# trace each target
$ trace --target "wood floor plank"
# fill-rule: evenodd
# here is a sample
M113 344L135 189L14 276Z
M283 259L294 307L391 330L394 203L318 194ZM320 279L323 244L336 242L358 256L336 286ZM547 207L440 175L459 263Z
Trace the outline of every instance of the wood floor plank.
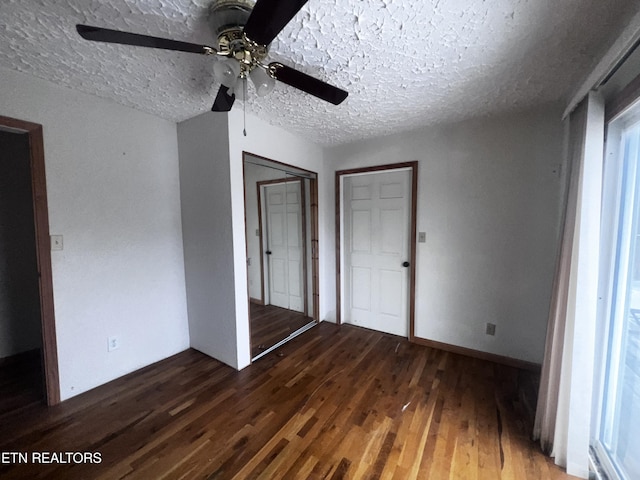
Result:
M322 323L278 349L282 355L267 355L240 373L196 351L189 350L50 408L33 401L31 394L17 392L20 382L5 381L6 398L26 398L25 405L0 404L0 452L100 452L103 461L97 464L0 464L0 478L131 479L380 479L565 479L572 478L551 462L529 438L532 426L531 405L524 397L535 395L536 374L411 343L398 337L354 327Z

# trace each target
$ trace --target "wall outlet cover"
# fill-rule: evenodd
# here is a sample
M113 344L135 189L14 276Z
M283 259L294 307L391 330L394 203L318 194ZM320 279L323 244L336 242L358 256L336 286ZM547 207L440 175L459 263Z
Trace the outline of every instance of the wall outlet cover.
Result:
M63 250L63 235L51 235L50 237L51 249L52 251Z
M115 336L112 336L108 337L108 351L110 352L119 348L120 344L119 337Z

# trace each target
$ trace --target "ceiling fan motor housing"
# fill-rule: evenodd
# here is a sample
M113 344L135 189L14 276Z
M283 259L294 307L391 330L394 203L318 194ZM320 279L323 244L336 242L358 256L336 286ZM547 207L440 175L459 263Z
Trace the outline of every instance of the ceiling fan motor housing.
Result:
M255 4L255 0L214 0L210 7L209 20L210 26L215 37L219 42L228 43L234 40L242 38L242 31L248 19Z
M210 8L210 23L212 30L218 41L217 46L219 53L235 59L240 63L241 71L240 75L243 79L251 71L267 56L268 50L267 46L260 45L247 38L243 31L255 4L254 0L214 0Z

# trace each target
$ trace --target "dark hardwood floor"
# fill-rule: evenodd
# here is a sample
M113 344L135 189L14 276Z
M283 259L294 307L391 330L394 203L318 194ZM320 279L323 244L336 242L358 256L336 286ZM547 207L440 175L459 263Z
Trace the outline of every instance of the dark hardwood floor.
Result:
M191 349L55 406L34 405L1 414L0 452L82 452L100 452L101 463L69 464L0 464L0 478L117 479L121 478L296 479L380 478L391 479L571 479L551 462L529 438L532 420L520 387L535 385L535 374L418 345L393 336L353 327L322 323L281 347L282 356L268 355L239 372Z
M252 358L256 358L255 357L284 339L294 332L308 324L315 321L311 318L301 313L290 310L269 305L266 306L250 303Z

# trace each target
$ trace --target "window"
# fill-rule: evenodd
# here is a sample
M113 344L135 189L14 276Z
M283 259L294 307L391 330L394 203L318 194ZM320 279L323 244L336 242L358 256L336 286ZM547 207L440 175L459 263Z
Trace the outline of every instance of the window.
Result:
M610 236L609 241L603 241L604 250L602 256L606 280L607 299L601 320L603 349L600 397L596 403L599 417L594 444L596 455L609 477L630 480L640 478L640 160L640 123L626 118L610 126L608 133L607 158L605 162L605 185L603 203L603 236Z

